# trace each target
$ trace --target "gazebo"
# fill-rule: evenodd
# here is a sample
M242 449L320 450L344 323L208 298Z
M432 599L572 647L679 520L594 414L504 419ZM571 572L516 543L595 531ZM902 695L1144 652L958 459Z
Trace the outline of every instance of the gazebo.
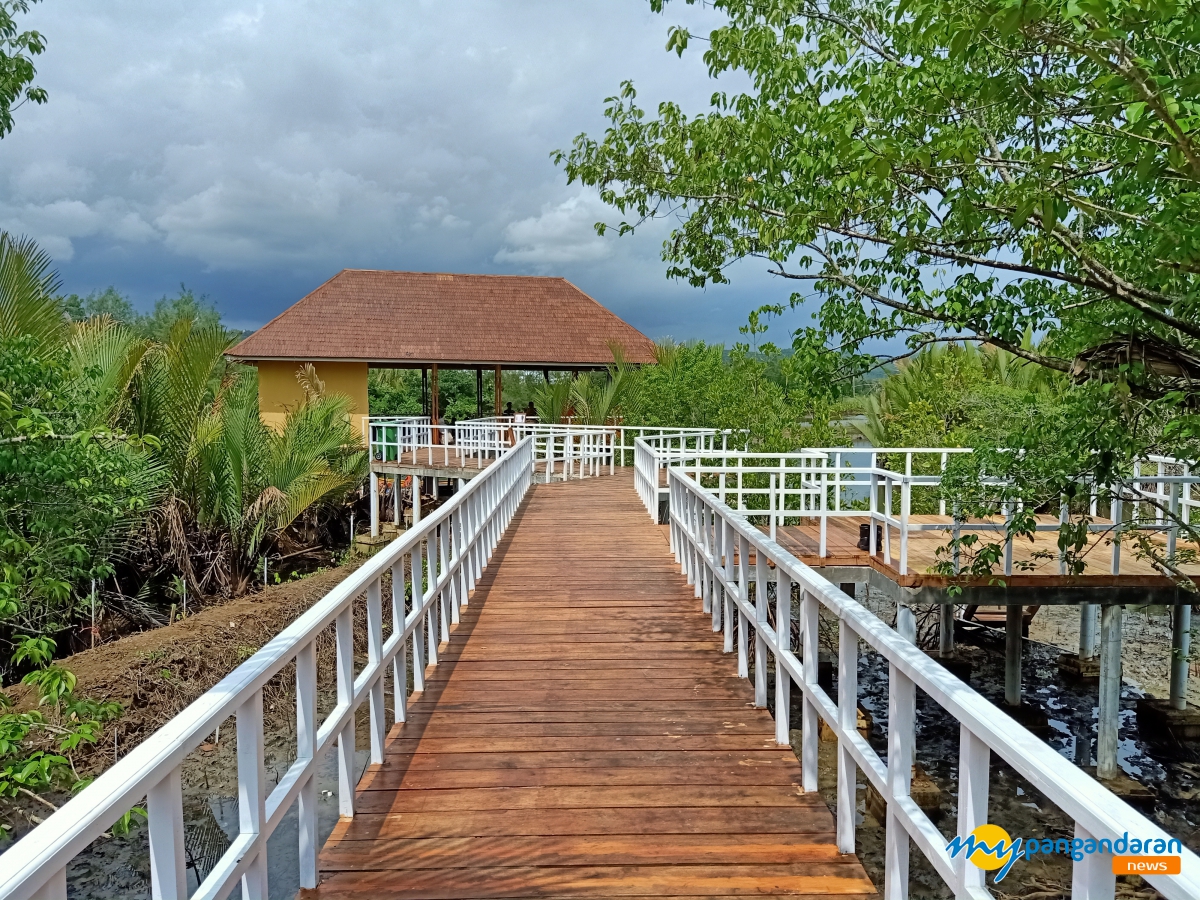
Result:
M613 347L620 347L628 363L653 363L653 342L564 278L550 277L460 274L344 269L230 350L228 356L257 366L259 375L260 411L265 422L277 426L304 395L296 377L299 367L310 362L328 389L349 395L354 405L353 414L364 420L369 414L367 379L369 368L421 368L431 416L438 416L438 369L474 369L482 408L483 371L495 370L495 413L501 413L501 370L578 371L600 369L613 362Z

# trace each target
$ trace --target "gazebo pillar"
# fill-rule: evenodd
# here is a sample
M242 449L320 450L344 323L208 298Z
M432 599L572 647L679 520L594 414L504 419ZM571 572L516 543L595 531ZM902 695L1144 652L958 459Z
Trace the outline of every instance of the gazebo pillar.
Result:
M500 365L496 365L495 370L494 383L495 415L500 416L502 412L502 373Z
M431 400L430 414L432 429L432 439L434 444L440 443L440 438L438 426L440 422L440 416L438 376L439 371L438 364L434 363L431 366L430 388Z

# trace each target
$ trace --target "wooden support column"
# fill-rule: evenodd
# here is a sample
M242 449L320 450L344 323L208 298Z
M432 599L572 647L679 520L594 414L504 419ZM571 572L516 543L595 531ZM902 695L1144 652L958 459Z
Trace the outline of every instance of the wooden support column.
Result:
M1172 634L1172 651L1170 665L1170 689L1169 700L1171 708L1177 710L1187 710L1186 700L1191 638L1191 619L1192 609L1191 605L1182 605L1174 608L1172 612L1173 623Z
M494 415L499 416L502 412L502 371L500 365L496 365L494 376Z
M1097 735L1097 777L1103 779L1116 777L1118 770L1117 756L1121 682L1122 606L1113 604L1106 604L1101 607L1100 678L1099 693L1099 717Z
M431 365L431 375L430 380L431 392L431 411L430 411L432 430L432 440L434 444L440 443L440 438L438 426L440 422L439 390L438 383L438 366L436 363Z
M1005 695L1006 705L1020 707L1022 700L1022 632L1024 606L1011 604L1007 606L1006 623Z
M1097 604L1081 603L1079 608L1080 612L1080 626L1079 649L1078 654L1081 659L1090 659L1096 655L1097 637Z
M483 371L480 366L476 371L477 410L476 414L480 419L483 415Z

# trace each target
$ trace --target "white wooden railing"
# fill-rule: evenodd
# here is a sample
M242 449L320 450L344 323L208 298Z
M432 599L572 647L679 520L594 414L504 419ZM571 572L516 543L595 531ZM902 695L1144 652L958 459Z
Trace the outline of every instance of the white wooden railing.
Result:
M149 831L152 895L157 900L182 900L187 894L181 767L185 758L231 715L235 715L240 831L191 900L225 898L240 882L243 900L267 900L267 841L292 805L298 805L300 886L316 887L318 849L316 776L318 761L330 750L337 752L339 814L354 816L355 768L355 711L365 702L369 707L371 763L382 763L388 723L384 705L385 680L391 668L394 693L394 722L405 721L410 651L414 690L423 690L426 664L437 664L438 644L445 639L533 479L532 440L520 441L460 493L383 549L250 658L118 762L0 857L0 899L66 900L68 863L145 797ZM296 669L297 713L297 758L274 788L266 790L262 687L294 660ZM331 625L335 628L337 706L318 722L316 639ZM353 619L359 603L366 607L367 663L356 673L353 649ZM391 632L385 641L382 578L391 572Z
M819 530L819 558L826 558L828 521L837 518L865 518L870 522L869 551L872 556L879 552L902 574L909 574L909 543L911 534L927 531L944 532L955 539L964 533L1004 533L1003 574L1012 575L1014 563L1013 539L1007 528L1022 503L1001 505L991 521L954 516L951 522L916 522L912 518L913 490L923 490L938 497L939 514L946 515L946 500L941 495L942 474L951 455L973 452L963 448L810 448L785 454L645 441L635 455L639 493L653 518L669 492L662 473L668 467L682 468L721 499L767 527L773 540L780 525L816 519ZM1193 499L1193 486L1200 481L1184 463L1154 456L1149 463L1140 464L1122 486L1103 488L1091 483L1080 485L1093 517L1098 517L1100 496L1105 495L1110 519L1089 522L1088 532L1104 534L1133 531L1165 532L1167 557L1174 557L1180 524L1191 522L1200 499ZM940 458L939 474L913 475L913 461L924 455ZM1034 531L1057 532L1069 513L1064 497L1057 521L1035 523ZM1109 555L1109 574L1120 575L1122 543L1116 540ZM904 462L895 469L882 465L882 458ZM1065 573L1066 559L1060 555L1059 573ZM1132 504L1131 516L1124 511L1127 502ZM990 483L1000 488L1004 483L994 479ZM856 457L865 464L850 465Z
M544 423L521 416L492 416L466 420L451 424L433 424L429 417L371 417L367 422L370 456L375 465L401 462L417 466L482 469L520 439L531 436L538 475L550 480L611 473L633 459L636 440L643 439L667 453L691 450L714 450L727 445L730 433L712 429L580 424L576 422Z
M1163 830L1065 759L916 647L911 610L902 612L899 622L907 637L886 626L879 618L795 558L682 468L670 468L668 478L671 548L717 631L723 631L725 652L737 652L738 675L748 678L751 639L753 643L756 706L768 706L768 656L774 660L776 741L790 744L790 694L794 685L802 694L801 754L803 791L817 791L819 717L837 737L837 842L840 852L854 853L858 769L886 801L884 899L899 900L909 897L909 839L959 898L990 899L982 870L947 851L948 839L910 797L912 765L915 759L916 690L920 689L960 723L956 835L965 837L987 821L990 755L995 753L1075 822L1075 838L1116 841L1122 834L1170 841ZM885 762L857 731L859 640L884 657L888 666L888 747ZM1111 900L1116 894L1110 855L1095 853L1073 863L1072 896L1078 900ZM838 619L837 700L818 685L818 628L821 609ZM1169 900L1200 898L1200 858L1184 848L1180 875L1145 876ZM792 647L792 586L799 588L799 647ZM775 624L769 624L768 583L776 585Z

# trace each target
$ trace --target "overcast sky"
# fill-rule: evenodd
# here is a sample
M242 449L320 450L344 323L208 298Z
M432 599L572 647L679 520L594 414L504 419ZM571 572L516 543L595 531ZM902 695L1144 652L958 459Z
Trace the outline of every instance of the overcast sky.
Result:
M601 133L603 100L631 77L649 108L667 98L702 111L714 89L697 51L680 58L663 50L670 24L684 24L705 33L716 20L711 12L675 2L664 17L651 14L647 0L440 0L436 2L224 2L220 0L43 0L20 24L43 31L49 48L37 61L39 83L49 90L49 104L19 109L14 132L0 142L0 229L36 237L55 258L67 291L84 293L113 284L143 308L183 284L210 297L234 326L255 328L344 267L564 276L651 336L733 341L750 308L786 299L790 291L754 262L735 268L733 285L701 291L666 280L659 252L665 229L623 238L595 236L593 222L619 219L555 167L548 156L582 131Z

